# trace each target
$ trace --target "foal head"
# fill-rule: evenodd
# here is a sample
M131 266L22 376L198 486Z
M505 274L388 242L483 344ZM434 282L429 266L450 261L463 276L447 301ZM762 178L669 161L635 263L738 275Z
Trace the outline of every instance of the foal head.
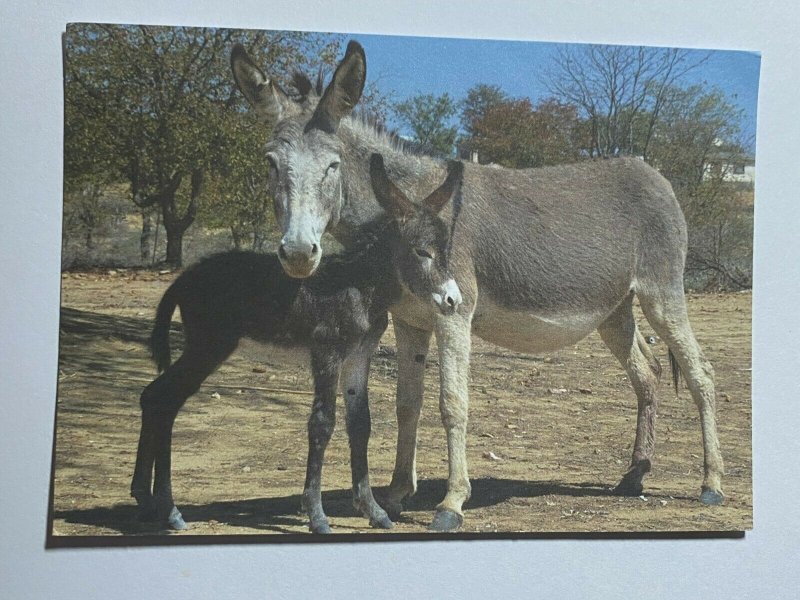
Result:
M448 161L448 174L444 182L418 205L413 203L388 177L382 155L373 153L370 160L370 177L376 199L392 219L390 240L393 265L402 284L418 297L427 298L444 314L453 314L462 301L461 293L449 271L449 233L446 225L438 214L448 202L459 194L463 175L463 163L456 161Z

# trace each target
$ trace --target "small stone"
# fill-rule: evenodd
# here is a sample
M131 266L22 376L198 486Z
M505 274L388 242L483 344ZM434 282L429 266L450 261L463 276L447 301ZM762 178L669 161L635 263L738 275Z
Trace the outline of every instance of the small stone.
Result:
M501 461L502 459L490 451L486 451L488 452L484 452L482 456L487 459L495 461Z
M213 392L211 395L212 398L216 399L220 399L221 397L221 395L217 392Z
M249 466L246 466L242 468L242 470L243 472L248 473L252 470L251 469Z

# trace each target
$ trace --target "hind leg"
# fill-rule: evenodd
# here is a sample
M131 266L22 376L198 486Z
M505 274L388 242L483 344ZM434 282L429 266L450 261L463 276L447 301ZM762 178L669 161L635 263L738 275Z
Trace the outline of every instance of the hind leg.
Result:
M716 401L713 368L704 356L695 338L689 322L682 285L676 291L653 297L640 295L641 306L646 317L658 335L665 341L675 357L700 414L704 452L704 475L700 499L704 504L722 504L724 497L721 485L721 481L724 469L717 433L716 416Z
M171 443L173 426L177 413L188 397L195 393L202 383L235 348L235 341L204 346L202 351L189 347L181 357L143 391L141 397L142 423L135 470L131 486L131 494L136 500L140 508L142 518L156 518L167 527L179 530L187 527L174 503L171 485ZM150 488L154 469L155 475L152 492Z
M636 434L630 467L616 487L615 492L622 495L631 496L641 495L643 489L642 480L651 469L655 447L655 425L657 409L657 388L661 370L660 366L638 330L633 316L632 307L633 294L630 294L614 312L598 329L602 339L624 368L637 396L637 421Z

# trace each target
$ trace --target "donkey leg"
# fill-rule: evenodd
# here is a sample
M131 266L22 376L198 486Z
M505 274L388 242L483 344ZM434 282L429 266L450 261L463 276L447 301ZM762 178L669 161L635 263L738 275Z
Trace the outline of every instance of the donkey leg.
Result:
M394 525L387 514L375 501L369 482L368 448L371 426L371 422L368 395L368 380L371 358L386 327L385 320L348 356L344 363L340 380L345 400L347 429L350 446L353 496L353 506L367 518L372 526L387 529Z
M704 356L696 340L689 322L682 285L675 285L675 290L658 297L649 297L640 295L641 306L646 317L656 332L668 345L679 365L700 414L704 451L704 475L700 499L705 504L721 504L724 499L721 484L724 467L718 441L716 421L716 401L713 368Z
M397 343L397 356L398 374L396 404L396 411L398 426L396 459L392 479L384 503L384 507L392 517L399 516L403 509L403 501L414 494L417 488L416 467L416 455L417 429L423 400L425 363L432 332L415 328L398 319L394 319L394 327Z
M471 345L471 317L458 314L450 316L438 316L436 320L436 332L440 363L440 411L447 438L449 466L448 490L444 499L437 507L430 529L437 531L452 531L458 529L463 523L462 504L468 500L471 494L471 485L469 481L466 454L466 433L468 413L468 391L469 361Z
M189 347L184 354L143 392L141 400L143 415L143 423L147 422L149 437L146 443L147 450L144 454L142 467L139 471L140 482L149 476L149 467L144 460L154 456L153 505L158 519L169 529L184 530L187 526L174 502L171 481L171 444L174 421L179 410L188 398L197 391L202 383L235 348L236 340L216 340L214 344L203 345L202 350Z
M328 519L324 512L321 499L321 476L325 450L335 427L335 411L336 395L340 366L338 357L333 361L331 356L315 350L312 354L312 365L315 389L312 411L308 423L308 439L309 443L306 478L304 487L302 505L308 516L312 533L331 533Z
M661 369L659 364L638 329L633 316L632 307L633 294L630 294L623 302L598 329L602 339L624 368L637 396L637 426L633 452L630 467L614 490L617 494L629 496L640 496L643 490L642 481L651 468L655 449L655 425L657 409L657 390Z
M152 493L152 475L155 458L155 433L152 415L142 411L140 435L138 444L136 462L131 484L131 495L136 501L139 508L139 519L148 521L157 519L155 503Z

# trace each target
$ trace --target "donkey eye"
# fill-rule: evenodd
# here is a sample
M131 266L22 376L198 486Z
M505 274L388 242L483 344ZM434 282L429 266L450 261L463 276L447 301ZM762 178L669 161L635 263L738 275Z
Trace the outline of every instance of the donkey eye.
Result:
M338 168L340 164L340 161L332 161L326 170L326 175L331 172L335 172Z
M420 257L423 258L432 259L433 257L432 253L425 249L421 248L415 248L414 252Z
M278 167L277 166L277 161L274 155L270 153L266 155L267 160L271 169L275 169L277 171Z

